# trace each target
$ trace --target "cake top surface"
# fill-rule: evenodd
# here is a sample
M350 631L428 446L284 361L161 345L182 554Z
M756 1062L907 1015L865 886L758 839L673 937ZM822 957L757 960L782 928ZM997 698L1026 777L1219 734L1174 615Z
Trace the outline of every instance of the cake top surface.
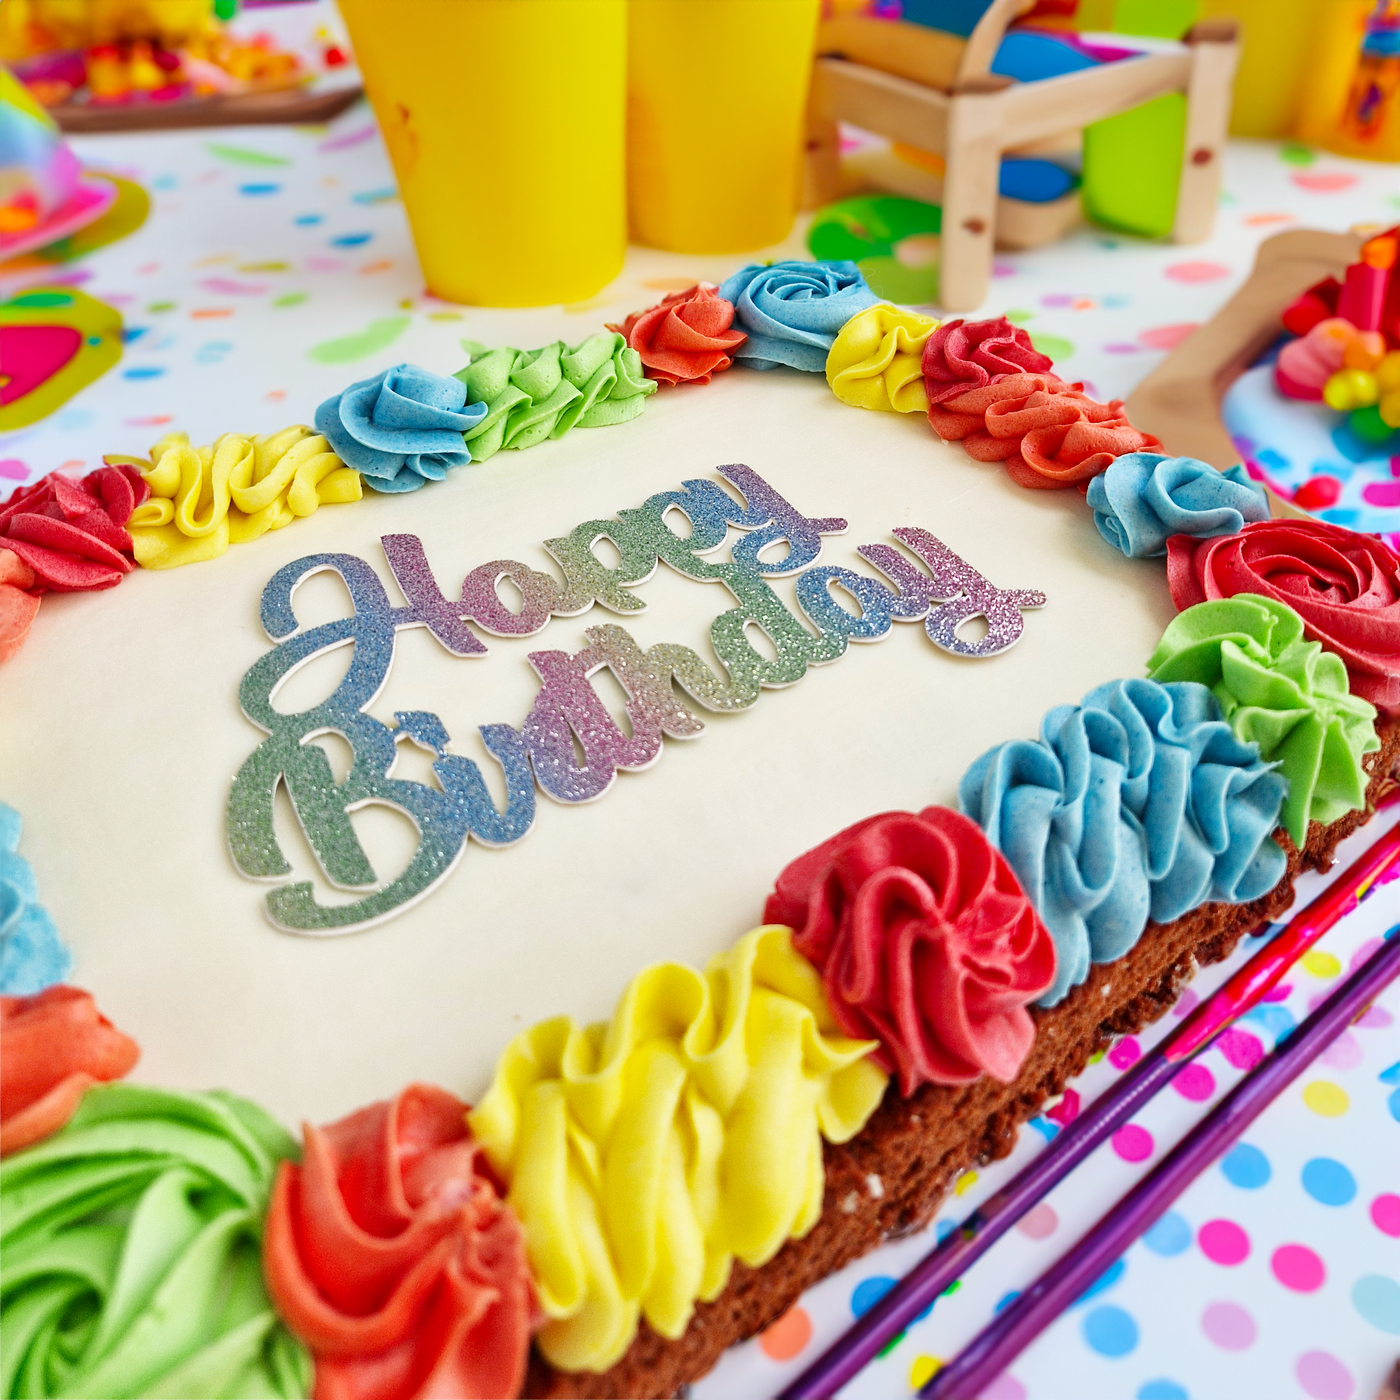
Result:
M505 452L413 497L370 495L352 510L327 509L201 566L131 575L119 591L48 600L43 637L8 665L12 699L0 749L44 898L108 1015L142 1029L144 1078L177 1087L235 1086L288 1122L328 1119L421 1078L473 1099L483 1092L499 1049L521 1028L556 1012L596 1021L639 967L666 958L701 964L759 922L774 876L790 859L843 826L877 811L956 803L957 779L993 743L1036 734L1043 711L1117 677L1138 675L1174 611L1158 565L1126 559L1103 543L1076 492L1031 492L931 435L921 415L851 412L819 377L783 372L724 374L704 390L670 389L623 432L578 432L523 456ZM856 547L895 544L894 527L926 529L999 588L1043 590L1047 606L1025 613L1022 639L1003 655L971 660L936 649L919 624L900 626L731 715L695 710L705 730L690 740L665 739L659 760L578 809L544 800L527 840L496 851L471 842L454 871L420 902L363 931L309 938L275 929L263 913L265 885L242 878L229 856L223 816L232 777L265 736L238 711L241 678L273 646L258 623L261 590L280 568L302 557L336 551L364 559L400 603L379 536L416 534L444 595L477 566L504 558L559 576L542 543L699 478L723 485L718 466L743 462L807 517L845 517L848 531L823 536L820 562L878 578ZM486 636L488 655L454 657L422 627L400 631L389 681L367 712L392 726L395 712L431 712L452 736L451 752L478 760L497 805L505 804L502 770L488 757L477 726L522 723L540 687L529 653L581 650L588 627L623 626L642 647L681 642L715 665L707 630L733 596L662 567L634 590L646 609L623 617L596 606L525 639ZM404 815L376 806L352 818L381 880L408 864L416 834ZM274 698L278 710L304 710L333 692L350 662L344 646L308 664ZM282 794L276 828L297 880L314 879L322 904L355 898L326 884ZM294 601L303 628L349 613L347 594L332 573L304 582ZM393 776L433 783L431 753L402 742ZM625 694L605 671L592 685L619 719ZM349 769L349 745L321 737L337 778ZM774 589L794 611L794 578L776 578ZM605 565L617 560L606 541L594 551ZM717 562L744 534L732 527Z

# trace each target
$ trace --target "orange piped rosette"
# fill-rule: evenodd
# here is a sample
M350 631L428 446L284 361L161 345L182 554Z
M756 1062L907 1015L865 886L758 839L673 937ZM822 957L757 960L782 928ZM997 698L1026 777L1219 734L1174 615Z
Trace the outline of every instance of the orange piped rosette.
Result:
M123 1078L139 1059L139 1047L100 1014L90 994L72 986L55 985L32 997L0 997L0 1156L35 1144L62 1128L74 1114L85 1091L96 1083Z
M264 1236L264 1269L270 1293L288 1327L311 1349L316 1361L315 1400L404 1400L514 1396L522 1385L535 1306L522 1228L478 1164L479 1148L465 1128L467 1106L441 1088L415 1083L392 1101L376 1103L322 1129L306 1125L303 1163L282 1165L271 1198Z
M655 306L630 314L622 325L609 324L607 329L622 333L631 349L637 350L649 378L671 385L682 383L708 384L712 375L732 367L731 353L747 339L746 333L732 329L736 309L712 284L700 283L684 291L667 296Z
M1100 403L1084 394L1082 384L1070 384L1049 373L1008 375L930 406L927 414L934 429L945 441L959 441L974 460L1003 463L1014 481L1029 489L1063 489L1082 484L1103 471L1119 456L1134 451L1161 451L1160 439L1137 430L1125 419L1123 402Z

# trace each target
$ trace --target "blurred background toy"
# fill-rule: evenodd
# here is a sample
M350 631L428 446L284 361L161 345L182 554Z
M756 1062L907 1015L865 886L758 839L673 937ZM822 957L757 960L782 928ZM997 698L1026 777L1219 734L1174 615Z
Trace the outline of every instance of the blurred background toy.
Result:
M949 310L973 310L986 296L994 244L1026 248L1060 237L1085 212L1097 221L1126 232L1190 242L1208 237L1213 222L1237 51L1234 24L1224 19L1195 24L1178 42L1159 38L1121 43L1040 26L1012 27L1021 16L1046 18L1046 7L1035 0L826 0L811 94L806 199L814 207L861 186L887 189L941 206L940 305ZM840 133L843 122L886 139L886 148L842 167ZM1195 8L1172 3L1171 28ZM1074 18L1060 6L1049 19Z
M0 56L65 130L84 131L268 121L324 121L346 107L360 93L346 54L338 44L324 47L317 64L284 49L265 31L244 35L227 27L238 11L238 0L5 0L0 6Z
M23 85L0 67L0 259L7 259L66 237L103 216L117 200L117 189L110 182L85 175L54 121Z

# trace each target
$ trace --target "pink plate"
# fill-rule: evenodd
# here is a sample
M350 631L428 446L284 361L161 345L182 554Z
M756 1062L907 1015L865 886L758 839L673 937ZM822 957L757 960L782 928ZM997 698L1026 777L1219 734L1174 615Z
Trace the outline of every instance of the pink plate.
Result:
M45 246L67 237L97 220L110 210L117 198L117 187L111 181L84 174L72 198L37 225L17 233L0 234L0 259L9 259Z

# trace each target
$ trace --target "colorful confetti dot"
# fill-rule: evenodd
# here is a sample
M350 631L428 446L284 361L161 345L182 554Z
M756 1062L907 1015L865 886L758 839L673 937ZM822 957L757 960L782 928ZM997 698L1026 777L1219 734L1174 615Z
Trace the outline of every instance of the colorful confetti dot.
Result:
M123 370L123 378L130 380L147 380L156 378L164 375L166 371L164 367L150 366L138 366Z
M1322 1260L1311 1248L1296 1244L1287 1244L1276 1249L1270 1260L1271 1270L1280 1283L1294 1292L1313 1292L1322 1286L1326 1277L1326 1270Z
M219 143L208 143L207 150L212 154L230 163L249 166L268 167L286 166L292 163L289 158L249 148Z
M1062 337L1034 331L1031 335L1032 344L1036 350L1057 362L1068 359L1073 356L1075 349L1074 343Z
M1188 987L1181 994L1172 1008L1170 1013L1174 1019L1183 1019L1194 1010L1199 1000L1197 993L1192 989Z
M1400 1195L1388 1193L1376 1197L1371 1203L1370 1216L1375 1226L1385 1234L1393 1238L1400 1238Z
M360 246L370 241L374 235L369 232L361 232L338 235L333 237L328 241L332 247L347 248Z
M1247 1072L1255 1067L1262 1059L1265 1053L1262 1041L1249 1032L1232 1027L1221 1034L1214 1043L1213 1048L1219 1051L1225 1059L1233 1068Z
M1311 1351L1300 1356L1295 1366L1295 1375L1304 1392L1313 1400L1350 1400L1354 1393L1355 1385L1352 1375L1343 1363L1327 1352Z
M1026 1388L1015 1378L1008 1373L1004 1373L983 1390L979 1400L1026 1400Z
M1165 1378L1158 1378L1145 1382L1135 1393L1134 1400L1190 1400L1188 1390L1175 1382Z
M1197 323L1177 323L1163 326L1150 328L1139 333L1138 340L1145 348L1157 350L1170 350L1183 341L1197 328Z
M978 1173L970 1170L960 1175L954 1185L954 1196L962 1196L975 1185L978 1179Z
M807 1346L812 1334L812 1325L809 1315L801 1306L795 1305L759 1334L759 1344L764 1353L772 1360L781 1362L790 1360L798 1355Z
M1354 1068L1360 1064L1364 1057L1360 1044L1355 1036L1349 1031L1345 1031L1319 1056L1319 1062L1333 1069L1346 1070Z
M1343 1116L1348 1110L1350 1105L1349 1097L1341 1087L1328 1081L1317 1080L1310 1083L1303 1089L1303 1101L1308 1108L1318 1115L1331 1118Z
M324 215L318 214L305 214L296 217L293 221L294 225L305 227L318 225L324 221Z
M861 1281L854 1289L851 1296L850 1305L853 1314L858 1317L869 1311L874 1306L896 1286L896 1280L888 1276L874 1276Z
M1300 959L1300 965L1313 976L1324 979L1334 978L1342 971L1339 959L1332 953L1313 948Z
M1208 1222L1200 1228L1197 1239L1201 1250L1212 1262L1227 1267L1237 1266L1249 1256L1250 1242L1247 1233L1236 1223L1218 1218Z
M1124 1160L1133 1163L1144 1161L1151 1156L1154 1144L1151 1134L1145 1129L1135 1124L1129 1124L1113 1135L1112 1144L1115 1153Z
M1215 1089L1215 1080L1209 1069L1198 1062L1193 1062L1186 1065L1172 1080L1172 1086L1181 1096L1192 1102L1203 1102L1209 1099Z
M1126 1267L1126 1261L1121 1257L1115 1261L1079 1295L1073 1306L1081 1304L1112 1287L1124 1274Z
M279 193L283 187L278 183L272 182L260 182L256 183L245 183L239 187L240 193L247 196L264 196Z
M1381 1331L1393 1335L1400 1335L1400 1284L1385 1275L1363 1275L1352 1288L1352 1302L1357 1311L1367 1322Z
M1181 1215L1175 1212L1169 1212L1164 1215L1146 1231L1142 1238L1144 1244L1153 1252L1164 1257L1172 1257L1180 1254L1189 1248L1193 1237L1191 1227Z
M1165 269L1164 275L1170 280L1190 284L1210 282L1229 276L1231 269L1223 264L1207 261L1189 261L1171 265Z
M1231 1302L1213 1302L1206 1307L1202 1315L1201 1325L1204 1333L1211 1342L1222 1349L1232 1351L1243 1351L1252 1346L1257 1338L1257 1327L1251 1314L1238 1304Z
M1330 1158L1319 1157L1309 1160L1302 1169L1301 1178L1304 1189L1310 1197L1322 1204L1330 1206L1342 1206L1348 1204L1355 1197L1357 1189L1355 1180L1349 1169L1342 1163Z
M1058 1216L1052 1207L1044 1202L1034 1207L1015 1227L1023 1234L1034 1240L1046 1239L1055 1232L1059 1223Z
M1127 1355L1136 1348L1139 1338L1139 1330L1133 1318L1120 1307L1102 1306L1091 1311L1083 1320L1083 1334L1090 1348L1101 1355L1115 1358Z
M1141 1048L1135 1037L1128 1036L1119 1040L1109 1052L1107 1058L1114 1067L1122 1070L1126 1070L1141 1057Z
M929 1355L921 1354L915 1358L911 1365L909 1375L909 1382L911 1390L920 1390L941 1369L944 1363L940 1359Z
M1260 1188L1267 1184L1271 1176L1271 1168L1267 1157L1261 1150L1249 1144L1241 1143L1232 1148L1221 1161L1221 1169L1229 1182L1238 1187L1251 1190Z
M1358 182L1358 176L1349 173L1339 172L1321 172L1317 173L1297 173L1291 176L1292 183L1299 188L1315 193L1336 193L1349 189Z
M0 459L0 478L15 480L23 480L27 477L29 470L28 466L22 460L15 458Z

